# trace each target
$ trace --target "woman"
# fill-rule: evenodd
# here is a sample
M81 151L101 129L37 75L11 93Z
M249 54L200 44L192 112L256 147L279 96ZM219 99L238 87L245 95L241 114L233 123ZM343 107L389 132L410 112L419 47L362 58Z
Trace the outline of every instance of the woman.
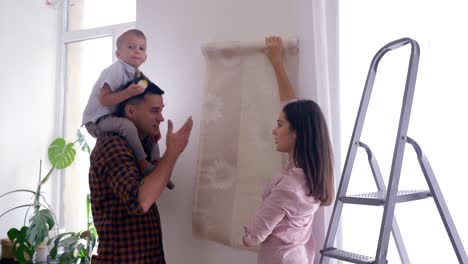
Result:
M277 151L289 153L289 164L266 187L262 195L262 202L253 219L244 229L244 235L243 239L246 246L254 246L259 245L258 264L283 264L287 263L302 264L314 263L314 249L306 250L305 245L311 237L314 215L320 206L330 205L334 196L333 177L333 160L332 149L326 122L319 106L311 100L296 100L292 86L287 76L282 59L283 44L280 37L267 37L264 52L273 66L278 84L280 100L284 106L277 121L277 125L273 130Z

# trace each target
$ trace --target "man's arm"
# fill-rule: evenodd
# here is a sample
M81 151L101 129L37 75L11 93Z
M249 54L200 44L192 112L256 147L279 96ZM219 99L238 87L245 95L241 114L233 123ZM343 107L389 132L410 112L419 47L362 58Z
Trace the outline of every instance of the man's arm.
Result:
M265 40L266 47L263 51L271 63L274 70L277 81L279 92L280 100L281 102L288 101L296 99L296 97L291 83L288 78L287 73L284 67L283 56L283 44L281 38L273 36L274 37L267 37Z
M138 194L138 199L141 207L146 213L149 209L159 197L166 186L176 162L180 155L184 150L187 144L193 124L193 120L190 116L185 123L177 132L173 133L173 125L170 119L168 122L168 129L166 139L166 144L167 148L166 151L159 161L157 168L144 178L143 184L139 187Z

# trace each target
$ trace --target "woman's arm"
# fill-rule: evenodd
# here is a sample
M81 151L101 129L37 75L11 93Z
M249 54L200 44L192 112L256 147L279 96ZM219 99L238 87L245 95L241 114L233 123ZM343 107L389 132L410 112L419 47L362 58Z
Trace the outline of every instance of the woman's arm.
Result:
M295 100L296 98L292 85L288 78L287 73L284 67L283 56L283 46L282 39L276 36L266 37L265 40L266 48L262 50L271 63L274 70L277 81L279 91L280 101L282 102L286 101Z
M284 217L286 213L284 209L275 202L272 202L270 198L267 198L261 205L253 219L249 224L244 227L244 231L243 240L244 245L249 247L256 246L263 242L272 232L276 226Z
M244 227L244 232L243 241L245 246L255 246L261 243L271 234L278 224L284 218L286 214L295 214L296 206L300 199L295 191L289 187L287 182L283 181L283 182L274 187L269 194L262 202L253 219L248 225Z

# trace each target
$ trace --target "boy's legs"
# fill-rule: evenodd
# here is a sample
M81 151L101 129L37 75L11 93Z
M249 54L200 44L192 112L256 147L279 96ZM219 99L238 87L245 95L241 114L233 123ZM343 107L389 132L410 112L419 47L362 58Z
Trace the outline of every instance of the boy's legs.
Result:
M117 133L123 137L124 137L127 142L133 150L138 161L139 167L145 177L148 174L154 169L154 165L153 165L146 160L147 156L145 152L142 144L138 135L137 129L132 122L125 118L113 116L106 116L98 121L97 123L87 123L85 126L91 136L98 137L102 136L106 133L113 132Z
M146 153L150 153L149 157L151 162L154 162L160 159L160 152L158 144L155 140L149 137L143 141L143 146Z
M150 156L150 160L152 163L156 163L160 158L160 152L158 144L155 140L149 137L148 137L143 142L146 153L150 153L149 158ZM169 179L167 186L167 188L171 189L175 188L175 186L173 182Z

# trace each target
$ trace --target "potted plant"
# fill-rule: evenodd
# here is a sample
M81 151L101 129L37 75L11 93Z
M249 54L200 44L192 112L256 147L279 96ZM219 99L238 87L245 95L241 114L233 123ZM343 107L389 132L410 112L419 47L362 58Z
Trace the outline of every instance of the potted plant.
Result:
M20 208L27 208L24 219L24 224L20 229L12 228L7 232L8 237L12 244L12 248L13 254L17 261L21 263L28 263L33 260L33 257L38 249L46 250L46 240L49 236L49 232L54 228L57 221L55 216L50 206L41 192L41 188L48 180L54 171L64 169L72 164L76 155L75 144L79 144L83 151L90 152L90 148L83 135L78 129L77 134L77 140L71 143L67 143L64 139L60 137L53 140L48 149L48 158L52 166L44 178L42 180L42 161L40 161L39 170L39 178L37 186L35 190L31 190L23 189L10 191L0 196L0 198L17 193L29 193L33 195L33 201L30 203L16 206L6 211L0 215L0 218L10 212Z
M94 248L97 241L97 232L94 226L90 211L90 197L89 193L86 199L87 217L87 230L78 232L69 232L60 234L49 240L48 245L53 244L50 254L51 259L57 260L60 263L90 263Z

